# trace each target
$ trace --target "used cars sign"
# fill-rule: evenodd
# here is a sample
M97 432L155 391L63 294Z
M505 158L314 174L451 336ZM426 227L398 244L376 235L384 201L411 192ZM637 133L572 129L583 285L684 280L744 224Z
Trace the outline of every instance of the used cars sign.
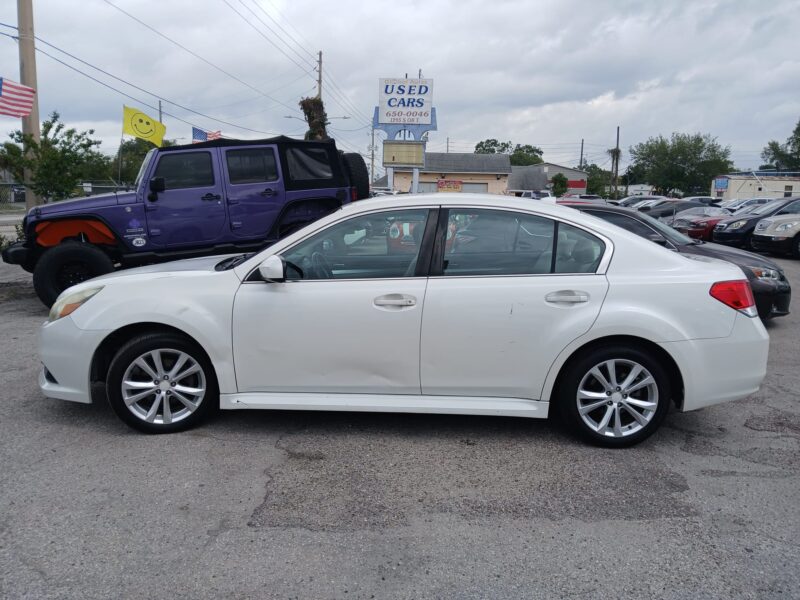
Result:
M379 79L379 124L431 124L432 92L432 79Z

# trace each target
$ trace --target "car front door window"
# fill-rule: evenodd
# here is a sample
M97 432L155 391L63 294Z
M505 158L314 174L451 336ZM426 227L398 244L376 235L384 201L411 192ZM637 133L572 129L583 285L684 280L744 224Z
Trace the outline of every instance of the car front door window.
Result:
M415 276L422 240L429 217L429 209L404 209L376 213L355 217L331 226L299 243L282 254L287 264L287 278L291 280L394 278Z

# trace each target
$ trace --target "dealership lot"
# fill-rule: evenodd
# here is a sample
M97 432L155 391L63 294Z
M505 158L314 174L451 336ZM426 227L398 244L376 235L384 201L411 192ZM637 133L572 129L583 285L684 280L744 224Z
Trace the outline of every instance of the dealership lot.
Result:
M188 597L411 598L434 597L678 597L789 598L800 590L800 511L796 498L800 483L800 364L797 353L800 310L768 325L771 338L769 374L760 392L746 400L685 414L671 413L661 430L636 448L615 451L589 447L547 422L473 417L272 412L226 412L196 431L152 438L133 432L118 421L104 403L88 406L43 399L37 388L36 330L47 313L32 291L29 274L0 263L0 337L3 341L0 375L0 519L0 595L7 597ZM792 283L800 282L800 261L778 259Z

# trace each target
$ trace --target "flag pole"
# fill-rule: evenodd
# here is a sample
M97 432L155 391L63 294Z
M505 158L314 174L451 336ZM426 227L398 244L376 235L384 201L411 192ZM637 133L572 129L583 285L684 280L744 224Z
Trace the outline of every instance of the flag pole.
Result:
M120 145L118 149L118 178L117 187L121 186L122 181L121 180L121 174L122 152L122 146L124 138L124 104L123 107L123 121L120 141Z

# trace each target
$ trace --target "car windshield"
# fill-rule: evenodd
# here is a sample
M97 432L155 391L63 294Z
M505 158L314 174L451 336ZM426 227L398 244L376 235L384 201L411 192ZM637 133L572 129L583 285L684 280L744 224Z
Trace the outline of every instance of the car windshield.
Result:
M149 163L152 159L156 152L155 147L146 154L143 160L137 175L134 183L134 187L138 188L140 181L146 171L147 167Z
M783 206L785 202L783 199L778 199L756 207L750 214L759 215L766 214Z
M757 209L762 207L765 205L754 204L749 205L739 208L733 207L733 215L740 215L753 213ZM728 210L732 210L729 207Z
M641 213L636 216L645 222L657 231L671 242L677 245L683 245L694 244L696 241L680 233L671 227L656 219L655 219L644 213Z

